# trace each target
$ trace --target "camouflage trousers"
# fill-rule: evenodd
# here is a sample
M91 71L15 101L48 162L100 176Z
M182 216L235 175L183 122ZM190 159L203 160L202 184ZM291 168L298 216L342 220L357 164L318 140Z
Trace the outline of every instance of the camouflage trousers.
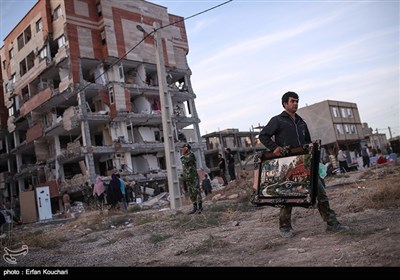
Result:
M338 223L337 219L336 214L330 207L328 198L325 189L325 184L321 178L319 178L318 184L317 206L322 219L329 225L334 225ZM280 209L279 224L279 229L285 230L292 229L291 223L291 219L292 207L290 206L285 206Z
M199 183L198 177L194 178L189 179L191 180L185 180L186 185L188 190L190 200L192 201L193 205L200 205L202 201Z

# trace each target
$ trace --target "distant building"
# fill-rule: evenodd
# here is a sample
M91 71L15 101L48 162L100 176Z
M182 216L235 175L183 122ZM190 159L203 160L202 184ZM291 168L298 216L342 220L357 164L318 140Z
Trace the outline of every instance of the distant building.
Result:
M224 130L210 133L202 136L206 147L205 150L205 158L206 164L210 170L211 176L213 177L219 175L218 162L217 156L219 152L222 154L224 159L227 160L226 155L226 149L230 148L232 152L235 156L235 163L241 168L242 161L246 159L250 155L257 151L267 149L262 145L257 145L257 137L259 132L252 131L244 132L237 129L226 129ZM238 170L236 168L236 173Z
M322 156L331 154L336 156L339 149L345 150L349 156L347 157L350 164L358 156L362 146L367 144L370 149L379 149L385 153L389 144L385 134L373 133L372 129L368 127L368 123L362 123L356 103L327 100L300 108L297 112L307 123L313 140L320 139L323 149Z
M336 156L339 149L347 151L350 155L348 158L350 164L361 149L361 145L366 143L364 131L365 131L364 127L361 121L358 109L355 103L340 101L327 100L304 107L298 109L297 113L307 122L310 132L312 140L320 139L324 150L322 157L326 157L328 155L332 155Z

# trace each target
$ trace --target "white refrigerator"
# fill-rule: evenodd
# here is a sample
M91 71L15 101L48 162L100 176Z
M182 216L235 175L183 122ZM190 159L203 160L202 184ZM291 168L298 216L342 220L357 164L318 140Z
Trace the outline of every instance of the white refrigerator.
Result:
M42 186L44 187L39 187L35 188L36 192L37 205L38 209L39 219L40 221L52 219L51 201L50 196L50 191L48 186Z

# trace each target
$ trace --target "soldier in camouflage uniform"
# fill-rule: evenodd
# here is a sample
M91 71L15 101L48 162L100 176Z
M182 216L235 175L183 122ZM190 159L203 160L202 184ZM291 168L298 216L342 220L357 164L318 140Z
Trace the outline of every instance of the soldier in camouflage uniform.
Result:
M180 159L182 163L183 167L183 171L182 176L188 190L189 197L193 204L193 210L190 212L191 214L198 213L200 214L202 210L202 202L199 182L196 164L196 159L195 155L191 151L191 147L189 144L185 143L180 150L182 155Z

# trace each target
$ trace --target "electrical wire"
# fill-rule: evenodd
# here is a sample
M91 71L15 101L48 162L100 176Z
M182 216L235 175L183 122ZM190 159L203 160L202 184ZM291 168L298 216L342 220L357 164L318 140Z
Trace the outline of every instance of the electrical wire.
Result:
M234 0L229 0L222 3L205 10L185 18L179 20L164 26L160 26L159 28L155 28L149 33L145 32L146 36L142 39L130 49L122 56L119 58L109 66L107 70L104 71L100 74L94 79L95 81L108 72L109 68L110 69L117 64L130 53L135 49L144 41L153 34L159 30L176 24L181 22L192 18L220 7L233 1ZM93 83L88 83L81 89L78 91L82 91L92 84Z

